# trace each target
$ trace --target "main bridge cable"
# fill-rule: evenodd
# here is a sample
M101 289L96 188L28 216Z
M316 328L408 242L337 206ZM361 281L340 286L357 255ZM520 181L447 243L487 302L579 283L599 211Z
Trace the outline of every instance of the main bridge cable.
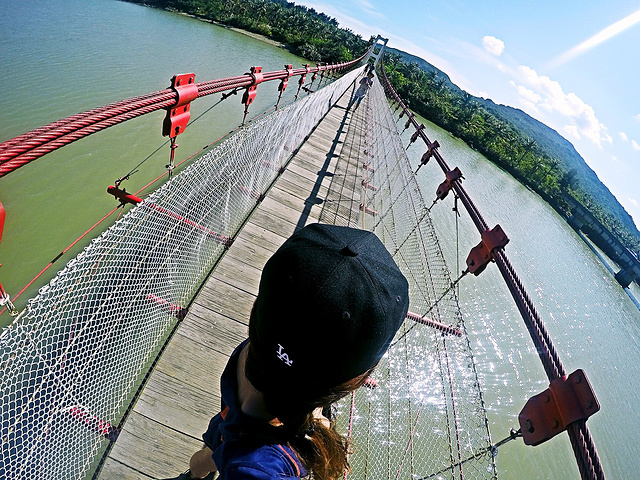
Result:
M113 103L65 118L21 135L0 144L0 177L5 175L38 158L79 139L128 120L159 110L169 108L177 103L178 93L171 89L167 89ZM358 64L368 54L368 50L360 57L352 61L326 65L268 72L263 74L263 81L279 80L293 76L305 75L309 73L343 71ZM214 80L195 84L198 90L197 98L229 90L235 90L251 86L254 80L250 74Z
M513 298L519 310L540 357L549 381L566 377L566 372L548 332L540 316L517 274L508 259L503 249L499 248L493 252L493 257ZM594 443L585 421L579 421L569 425L567 431L570 438L582 479L604 479L605 475ZM459 182L453 182L452 187L469 214L476 227L481 234L489 230L488 225L473 202ZM383 64L381 70L385 89L405 113L410 113L407 107L392 87L387 77ZM408 121L416 128L419 137L428 145L432 144L413 116L409 115ZM451 171L440 153L436 149L432 154L445 174Z
M81 240L94 230L121 207L125 204L121 202L119 205L111 210L70 244L60 252L30 281L13 297L13 301L16 300L55 263ZM136 172L139 167L168 144L171 140L167 140L128 173L116 180L115 185L117 187L125 180L129 179ZM0 290L0 316L8 309L12 316L17 316L20 312L15 308L11 302L11 298L5 291L5 296L6 300L2 301L2 293L5 290ZM234 132L240 128L240 125L228 133L211 142L189 156L177 164L176 169L211 146L217 143L226 136ZM221 99L202 113L191 122L192 125L219 104L230 96L237 94L238 88L223 95ZM166 171L136 191L134 195L138 195L165 176L170 173ZM269 111L256 115L250 122L268 113Z

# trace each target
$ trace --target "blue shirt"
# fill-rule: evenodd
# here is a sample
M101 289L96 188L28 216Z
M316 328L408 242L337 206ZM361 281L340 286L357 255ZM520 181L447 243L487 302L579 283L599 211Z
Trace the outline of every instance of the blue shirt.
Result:
M237 397L237 363L240 352L249 340L245 340L237 347L231 356L222 375L220 383L222 398L221 412L210 420L209 427L203 436L205 444L213 450L213 458L220 475L219 480L275 480L300 479L308 474L295 453L282 438L281 430L261 420L242 413Z

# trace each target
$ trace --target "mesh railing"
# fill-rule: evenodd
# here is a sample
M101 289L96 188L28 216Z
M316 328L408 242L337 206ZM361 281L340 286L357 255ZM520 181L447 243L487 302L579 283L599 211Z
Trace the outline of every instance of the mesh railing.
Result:
M376 82L367 98L353 115L320 218L321 222L342 224L373 230L383 241L409 280L411 298L410 309L412 313L399 332L390 349L376 370L374 381L339 405L339 429L351 436L354 452L351 458L352 471L347 477L357 479L404 478L455 478L480 479L497 477L485 409L472 354L450 275L425 203L408 160L382 87ZM361 185L359 198L344 197L341 193L354 185ZM429 319L450 327L447 333L424 324Z
M93 242L30 301L26 309L0 336L0 415L0 479L83 479L93 470L110 441L116 440L119 425L141 382L196 291L256 204L294 152L353 81L358 72L351 72L328 86L243 128L150 196Z

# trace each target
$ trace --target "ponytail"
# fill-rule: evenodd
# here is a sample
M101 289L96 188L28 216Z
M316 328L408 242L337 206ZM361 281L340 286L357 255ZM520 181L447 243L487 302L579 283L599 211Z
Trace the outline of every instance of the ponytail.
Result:
M323 395L317 396L311 401L304 401L300 399L283 398L273 392L263 392L266 408L282 422L284 431L289 444L295 451L305 468L311 471L315 480L335 480L342 477L349 468L347 456L350 452L350 447L348 439L336 432L331 424L330 428L321 419L315 418L313 412L316 408L330 405L359 387L363 384L373 370L373 368L357 377L331 389Z

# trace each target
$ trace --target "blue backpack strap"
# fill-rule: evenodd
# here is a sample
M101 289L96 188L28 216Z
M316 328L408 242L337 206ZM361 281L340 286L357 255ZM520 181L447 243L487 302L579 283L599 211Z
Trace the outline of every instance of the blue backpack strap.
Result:
M285 457L289 460L295 471L298 478L302 478L302 476L306 476L307 472L299 459L297 455L290 446L286 445L278 444L277 447L284 453Z

